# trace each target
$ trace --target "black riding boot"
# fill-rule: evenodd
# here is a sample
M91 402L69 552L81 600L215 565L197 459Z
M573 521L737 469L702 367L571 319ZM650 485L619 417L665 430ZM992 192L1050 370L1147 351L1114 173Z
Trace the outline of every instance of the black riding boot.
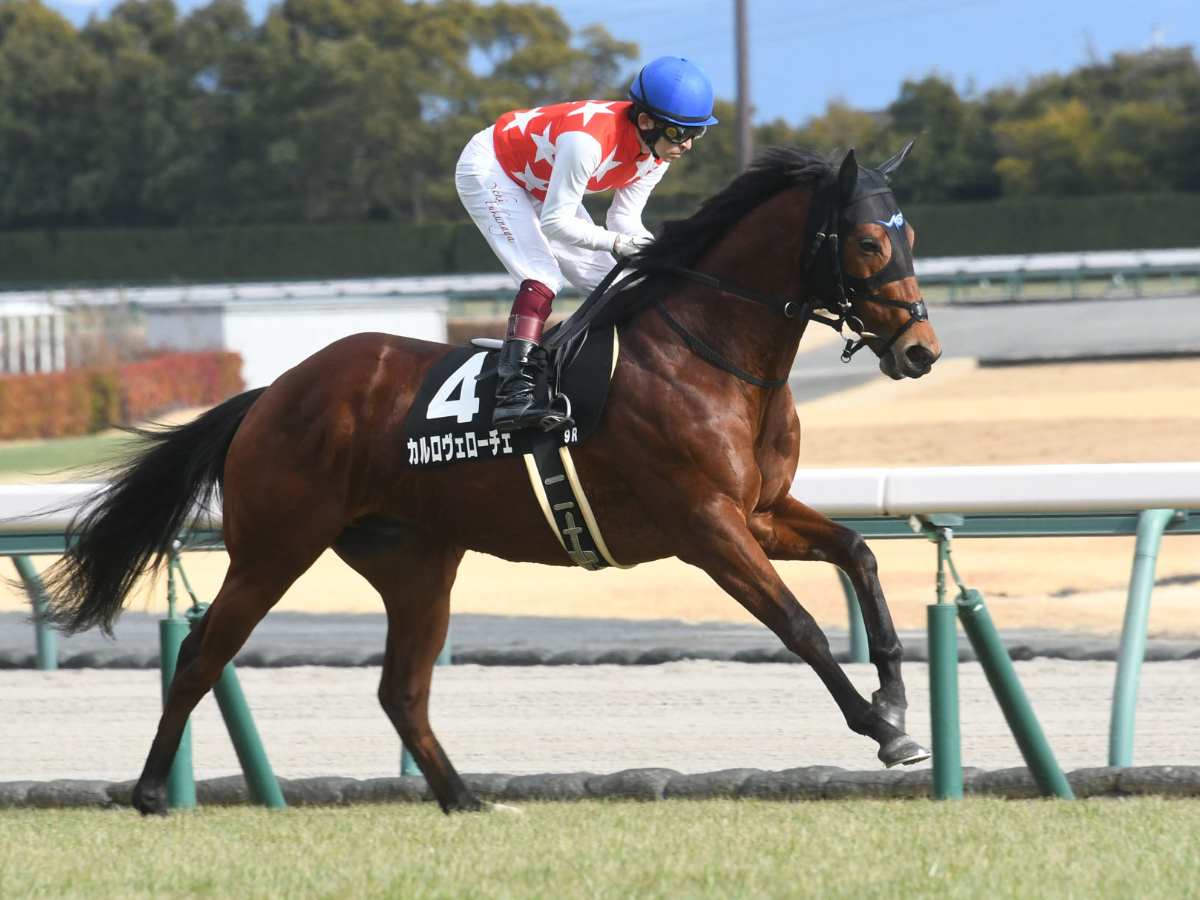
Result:
M535 428L549 432L569 424L570 420L563 412L538 404L535 394L536 377L545 362L534 357L533 352L539 345L533 341L516 337L507 337L500 351L495 409L492 424L498 431L509 432L529 428Z

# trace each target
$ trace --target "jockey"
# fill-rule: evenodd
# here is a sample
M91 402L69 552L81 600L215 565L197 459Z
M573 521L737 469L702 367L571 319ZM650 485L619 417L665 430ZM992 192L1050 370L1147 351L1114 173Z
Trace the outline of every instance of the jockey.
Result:
M677 57L661 57L646 65L630 85L628 102L578 101L504 113L494 125L474 136L463 152L456 167L456 185L461 200L497 256L519 285L500 356L493 427L504 432L534 426L549 432L570 423L565 413L540 405L534 397L535 376L545 364L545 354L537 349L556 294L567 281L587 296L612 268L613 255L632 256L653 239L640 218L649 194L672 161L679 159L716 119L712 117L713 91L706 73L694 63ZM584 194L615 190L604 228L594 224L581 202Z

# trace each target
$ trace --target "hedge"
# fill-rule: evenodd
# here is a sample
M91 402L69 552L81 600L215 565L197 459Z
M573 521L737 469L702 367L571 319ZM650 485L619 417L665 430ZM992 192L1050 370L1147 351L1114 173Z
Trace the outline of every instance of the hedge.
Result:
M241 359L237 353L219 352L175 353L109 368L79 368L61 372L0 376L0 440L61 437L87 434L118 425L131 425L175 408L215 404L243 390Z
M503 271L473 222L423 224L371 223L268 225L201 228L36 230L0 232L0 286L17 287L105 282L124 284L237 280L298 280ZM918 232L917 250L922 257L1200 246L1200 193L1114 195L1068 199L1007 200L953 205L905 205L903 210ZM654 227L661 216L687 215L701 199L674 196L663 199L656 213L653 199L647 211L647 223ZM606 207L606 197L588 198L594 214Z

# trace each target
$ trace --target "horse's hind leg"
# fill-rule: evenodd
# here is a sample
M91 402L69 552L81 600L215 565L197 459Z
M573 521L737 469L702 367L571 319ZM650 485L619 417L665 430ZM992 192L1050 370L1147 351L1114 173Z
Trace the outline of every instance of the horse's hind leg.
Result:
M887 719L903 731L907 704L901 672L902 646L894 628L878 577L875 556L858 533L833 521L786 495L767 514L758 516L750 526L769 557L774 559L825 560L835 565L847 574L853 584L863 616L868 639L870 659L879 674L880 688L873 695L873 705Z
M695 532L683 536L685 543L680 558L706 571L717 583L775 633L787 647L809 664L827 687L852 730L874 739L880 748L878 756L886 765L909 764L928 758L928 753L859 694L832 656L827 639L813 618L799 603L780 578L755 537L747 527L742 511L730 502L720 503L699 513L707 527L699 540Z
M435 663L448 633L450 593L464 550L426 533L401 526L391 529L348 528L334 544L334 550L381 594L388 616L388 637L379 692L380 702L415 761L444 812L481 810L481 803L462 782L431 729L428 716L428 702Z
M233 561L222 586L205 615L181 644L175 675L169 688L158 730L132 797L133 806L145 814L167 812L166 781L189 717L196 705L209 690L256 626L289 587L315 560L321 549L308 554L288 557L285 565L268 557L263 561L242 555ZM238 562L250 558L248 565Z

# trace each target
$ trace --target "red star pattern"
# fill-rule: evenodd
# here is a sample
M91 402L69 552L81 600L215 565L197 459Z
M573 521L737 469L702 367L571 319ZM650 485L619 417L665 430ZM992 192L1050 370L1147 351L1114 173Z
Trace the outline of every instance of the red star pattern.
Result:
M635 127L628 117L629 102L574 101L530 110L512 111L501 116L493 130L493 140L497 158L513 180L539 199L544 198L555 160L554 148L559 137L565 132L585 132L597 140L601 146L602 161L589 178L587 193L597 193L627 186L646 176L662 163L651 155L642 152ZM527 126L536 119L536 130Z

